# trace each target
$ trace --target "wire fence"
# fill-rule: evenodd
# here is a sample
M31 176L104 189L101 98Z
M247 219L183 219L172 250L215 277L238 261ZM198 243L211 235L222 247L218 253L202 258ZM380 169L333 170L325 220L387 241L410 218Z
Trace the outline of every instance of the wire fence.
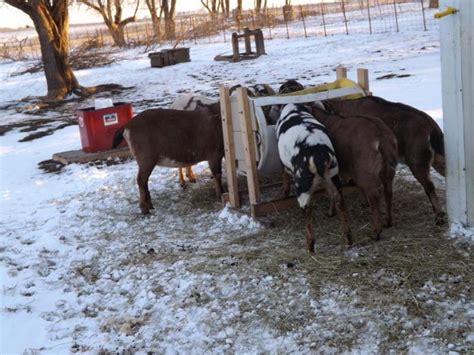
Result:
M161 24L159 34L155 35L151 20L133 23L125 27L125 37L129 46L143 45L152 48L159 46L175 46L179 44L189 46L193 44L208 43L229 42L233 32L242 32L245 27L262 29L265 39L327 36L334 35L370 34L413 31L424 31L437 28L438 24L432 17L436 9L429 8L430 0L335 0L337 1L285 7L268 7L264 13L257 14L253 11L245 11L239 16L234 12L228 19L221 14L214 16L206 14L179 16L175 19L175 38L167 41L164 36L164 23ZM37 59L41 58L39 42L36 36L30 34L23 37L18 34L13 38L3 41L0 51L0 57L8 58L21 57ZM71 28L70 41L71 48L76 48L86 43L93 43L97 47L113 46L113 41L104 25L86 26L76 26Z

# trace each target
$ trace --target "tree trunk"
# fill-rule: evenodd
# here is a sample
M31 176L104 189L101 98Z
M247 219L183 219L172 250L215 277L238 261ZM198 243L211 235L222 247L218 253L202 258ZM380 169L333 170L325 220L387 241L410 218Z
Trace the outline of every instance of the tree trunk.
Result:
M175 28L175 23L174 18L165 18L165 35L166 39L171 40L175 38L176 37Z
M153 30L155 39L158 41L160 40L161 36L161 21L159 17L158 17L156 13L155 13L151 15L152 19Z
M127 43L125 39L125 35L124 30L125 26L112 24L114 25L108 26L109 31L111 35L115 45L119 47L124 47L128 44Z
M162 0L162 4L161 8L163 12L164 16L165 24L165 36L167 40L169 40L174 39L176 35L175 32L175 21L174 21L176 5L176 0L171 0L171 4L169 4L168 0Z
M37 1L27 4L14 0L6 0L7 3L25 12L32 20L38 35L41 48L41 52L47 84L47 99L62 99L69 94L76 92L84 92L86 89L80 86L73 72L68 58L69 52L69 31L68 4L67 0L57 1L50 6L41 1Z

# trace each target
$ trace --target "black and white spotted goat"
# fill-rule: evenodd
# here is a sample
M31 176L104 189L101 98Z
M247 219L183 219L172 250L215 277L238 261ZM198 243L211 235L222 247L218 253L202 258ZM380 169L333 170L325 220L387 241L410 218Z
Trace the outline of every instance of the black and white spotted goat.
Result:
M289 183L290 175L294 178L298 203L305 213L307 247L310 252L314 252L314 240L311 213L311 195L320 187L325 187L328 193L335 203L337 211L343 227L343 232L348 244L352 243L351 233L345 209L343 197L341 193L341 184L338 174L338 164L331 141L327 134L326 128L302 105L288 104L282 110L277 125L278 152L284 168L284 195L288 196L290 187Z

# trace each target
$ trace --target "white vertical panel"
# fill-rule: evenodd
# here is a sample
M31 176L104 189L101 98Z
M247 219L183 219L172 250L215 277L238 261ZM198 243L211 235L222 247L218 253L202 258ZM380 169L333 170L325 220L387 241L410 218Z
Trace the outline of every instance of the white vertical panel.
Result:
M447 165L447 206L450 222L460 222L467 226L474 227L474 94L473 89L474 75L473 46L472 39L474 32L473 22L474 18L474 0L442 0L440 6L441 12L449 6L457 8L460 12L440 19L441 23L441 53L443 96L443 120L445 136L445 145Z

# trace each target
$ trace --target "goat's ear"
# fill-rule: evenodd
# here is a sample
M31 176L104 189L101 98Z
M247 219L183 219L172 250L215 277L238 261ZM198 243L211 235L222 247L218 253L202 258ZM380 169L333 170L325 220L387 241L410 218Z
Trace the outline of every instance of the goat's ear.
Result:
M242 86L243 85L238 84L233 86L229 89L229 94L231 94L238 88Z

